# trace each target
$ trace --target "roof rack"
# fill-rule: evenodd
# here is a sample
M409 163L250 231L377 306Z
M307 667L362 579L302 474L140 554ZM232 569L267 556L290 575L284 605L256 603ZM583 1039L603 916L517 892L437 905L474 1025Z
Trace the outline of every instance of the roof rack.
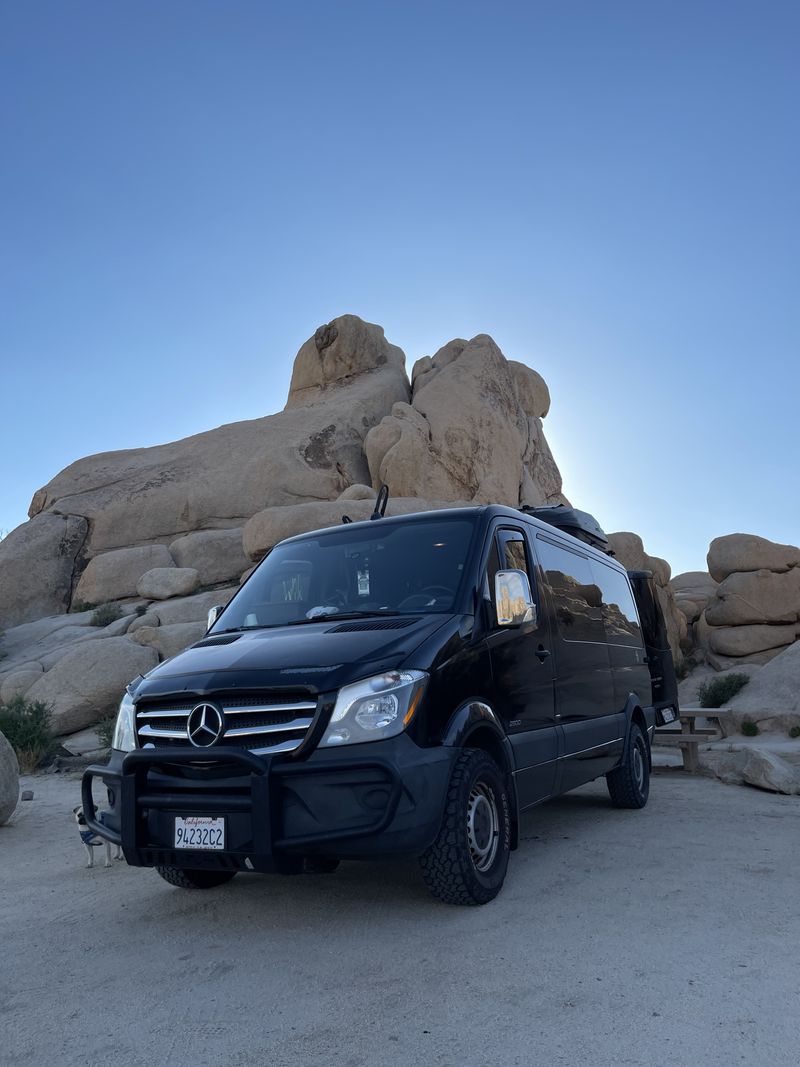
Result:
M558 505L537 507L523 506L519 510L568 533L577 539L612 556L607 536L595 518L589 513L560 504Z

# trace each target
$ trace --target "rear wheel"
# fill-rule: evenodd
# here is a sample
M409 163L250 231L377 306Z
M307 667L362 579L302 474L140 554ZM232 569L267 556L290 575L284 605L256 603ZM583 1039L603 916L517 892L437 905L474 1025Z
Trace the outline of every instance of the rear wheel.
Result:
M423 877L432 894L445 903L467 905L486 904L499 893L505 878L510 852L511 826L507 785L503 774L493 759L485 751L463 750L457 758L450 781L441 828L435 841L419 859Z
M634 721L630 728L626 756L622 765L606 775L607 784L612 803L618 808L639 809L646 805L649 794L649 760L646 739L640 726Z
M226 883L232 879L237 872L224 870L189 870L166 866L156 866L155 869L160 876L173 886L186 889L207 889L216 887Z

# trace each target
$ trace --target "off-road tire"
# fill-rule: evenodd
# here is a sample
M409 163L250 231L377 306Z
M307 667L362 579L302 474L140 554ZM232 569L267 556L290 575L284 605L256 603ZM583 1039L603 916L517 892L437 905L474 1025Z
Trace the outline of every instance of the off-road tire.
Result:
M646 738L640 726L634 721L630 728L625 760L622 765L606 775L607 784L612 803L616 808L639 809L646 805L649 794L649 756Z
M483 905L495 898L502 887L506 874L510 852L511 823L507 781L499 767L487 753L476 749L465 749L459 755L454 765L447 793L442 823L436 840L419 858L423 879L433 895L444 903L459 905ZM481 808L483 838L475 837L476 799ZM476 859L476 844L486 845L486 855ZM491 851L492 839L496 847ZM488 865L480 869L481 862Z
M155 869L160 876L171 885L185 889L208 889L217 887L230 881L237 872L226 870L190 870L177 868L169 866L156 866Z

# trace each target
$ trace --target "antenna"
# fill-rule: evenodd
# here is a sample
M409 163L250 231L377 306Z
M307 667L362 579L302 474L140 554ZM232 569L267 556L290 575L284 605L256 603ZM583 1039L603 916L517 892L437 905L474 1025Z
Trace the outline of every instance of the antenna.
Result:
M373 521L384 517L388 501L389 493L388 486L383 482L378 491L375 504L375 509L370 517Z

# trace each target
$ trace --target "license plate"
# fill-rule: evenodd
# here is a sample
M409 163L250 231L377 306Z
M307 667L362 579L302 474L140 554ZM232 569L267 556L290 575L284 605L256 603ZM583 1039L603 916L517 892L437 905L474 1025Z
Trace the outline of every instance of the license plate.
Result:
M175 817L174 848L179 849L206 850L225 850L225 817L215 817L197 816L195 817Z
M669 707L661 709L661 715L664 724L672 723L677 717L675 712L672 707Z

